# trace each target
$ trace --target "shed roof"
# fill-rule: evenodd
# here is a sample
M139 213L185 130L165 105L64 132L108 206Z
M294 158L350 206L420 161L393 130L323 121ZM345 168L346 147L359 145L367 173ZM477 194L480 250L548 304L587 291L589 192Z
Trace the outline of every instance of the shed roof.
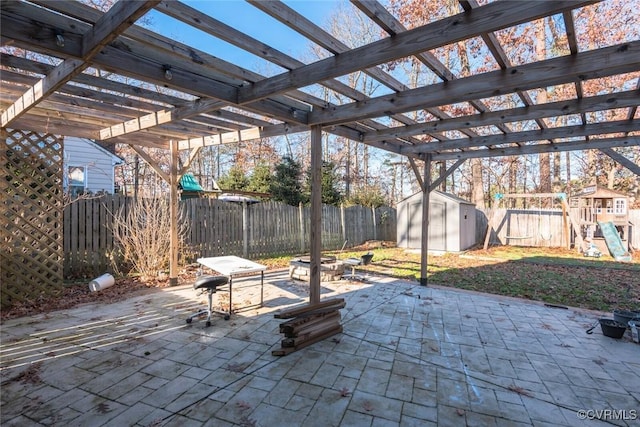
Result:
M446 199L458 204L463 204L475 206L475 204L469 201L459 197L453 194L444 192L437 190L432 190L430 196L432 199L435 195L436 198ZM421 197L422 193L423 192L419 191L403 199L400 203L403 203L412 198L417 197Z
M1 127L47 132L129 144L136 147L168 147L170 140L179 141L180 150L305 131L312 125L320 125L324 131L414 159L451 160L597 148L640 175L640 167L611 148L640 145L638 107L639 100L640 40L611 41L602 46L581 46L576 31L601 31L596 22L575 21L581 10L594 7L595 0L520 2L496 1L481 5L475 0L459 0L458 13L413 29L406 29L395 16L378 1L353 1L352 5L375 22L388 36L354 49L280 1L249 1L252 6L298 33L327 52L328 57L307 64L221 22L213 11L211 16L184 2L167 0L119 1L106 14L78 2L8 0L1 2L2 70ZM137 25L129 25L153 8L216 39L224 40L286 71L268 77ZM567 49L554 58L516 63L509 58L495 33L510 28L529 25L548 16L563 23L559 43ZM437 48L469 42L481 43L495 62L494 70L476 71L467 76L456 76L431 53ZM403 58L415 58L437 76L437 81L412 88L386 71L382 65ZM387 89L388 94L370 98L342 83L346 75L365 72ZM540 88L566 87L570 96L544 103L535 96ZM604 93L593 91L590 83L617 76L625 82ZM315 84L345 100L340 106L310 93L307 88ZM625 119L595 120L591 114L616 108L626 111ZM494 110L490 101L497 96L514 100L513 108ZM446 112L442 107L457 104L465 106L457 116ZM415 120L415 111L426 112L427 119ZM31 53L47 55L43 61ZM156 91L157 86L172 90ZM638 19L636 15L620 19Z

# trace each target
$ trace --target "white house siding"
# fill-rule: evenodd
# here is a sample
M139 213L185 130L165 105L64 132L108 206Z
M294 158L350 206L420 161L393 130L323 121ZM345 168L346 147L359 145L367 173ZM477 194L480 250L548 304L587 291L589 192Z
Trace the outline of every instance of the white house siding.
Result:
M114 166L120 163L121 159L87 139L72 137L64 137L64 150L65 174L68 171L70 166L80 166L85 168L85 190L93 193L100 192L114 193Z

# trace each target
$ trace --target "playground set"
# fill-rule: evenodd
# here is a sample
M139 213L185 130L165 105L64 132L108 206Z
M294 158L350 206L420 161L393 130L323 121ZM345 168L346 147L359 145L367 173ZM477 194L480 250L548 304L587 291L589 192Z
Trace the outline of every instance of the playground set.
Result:
M631 261L631 257L628 251L631 231L628 208L629 204L628 197L622 193L595 185L584 188L581 192L571 199L572 209L576 209L578 213L578 219L582 236L587 243L603 252L607 250L616 261Z
M521 244L525 246L538 246L544 244L550 247L552 238L556 245L571 248L572 243L584 256L599 257L608 251L616 261L631 261L632 257L629 253L629 236L631 231L628 214L628 198L622 193L593 185L585 188L579 193L569 199L565 193L536 193L496 194L494 198L495 202L489 214L489 221L484 243L484 249L488 248L492 235L504 227L507 233L502 235L507 244ZM506 208L504 216L498 214Z

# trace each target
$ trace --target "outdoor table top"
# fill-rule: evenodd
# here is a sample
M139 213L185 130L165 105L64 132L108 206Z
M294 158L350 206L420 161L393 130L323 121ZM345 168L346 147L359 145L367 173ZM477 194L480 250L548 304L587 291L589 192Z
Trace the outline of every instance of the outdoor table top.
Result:
M207 267L224 275L229 276L261 272L266 270L267 266L255 262L236 256L220 256L216 257L197 258L197 262Z

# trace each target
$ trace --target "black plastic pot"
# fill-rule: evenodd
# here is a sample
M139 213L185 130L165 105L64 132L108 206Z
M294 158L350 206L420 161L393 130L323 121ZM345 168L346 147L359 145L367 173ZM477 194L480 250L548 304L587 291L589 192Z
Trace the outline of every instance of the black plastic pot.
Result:
M603 335L613 338L619 339L623 337L627 327L627 325L616 321L614 319L601 318L599 321L602 331Z

